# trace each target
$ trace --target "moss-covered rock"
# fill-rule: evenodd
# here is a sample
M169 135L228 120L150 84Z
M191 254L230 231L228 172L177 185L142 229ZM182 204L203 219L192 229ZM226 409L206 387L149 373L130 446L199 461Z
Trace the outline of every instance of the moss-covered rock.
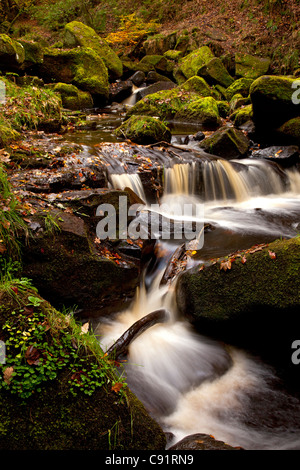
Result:
M231 159L245 156L247 154L249 147L249 139L245 136L243 132L239 130L232 127L223 127L201 142L199 146L203 149L208 153L222 157L222 158Z
M25 52L23 46L18 42L11 38L5 34L0 34L0 69L5 70L14 70L20 68L21 64L25 61Z
M215 57L211 50L208 46L204 46L198 49L197 49L189 54L183 58L179 60L179 68L180 72L184 75L186 79L190 78L198 74L199 69L206 64Z
M23 46L25 54L24 62L22 65L22 69L25 69L32 66L37 64L41 64L43 61L44 54L42 45L40 43L28 40L20 39L19 38L19 43Z
M165 56L157 55L147 55L143 57L139 63L140 64L144 65L149 68L149 72L151 70L155 70L160 73L167 75L169 75L172 73L174 66L173 62L168 60Z
M250 88L250 96L253 107L253 118L258 131L262 132L275 129L279 127L285 122L295 117L299 116L299 105L294 104L292 99L294 91L293 84L295 80L291 77L277 76L268 76L267 75L259 78L253 82Z
M9 144L15 141L20 139L21 137L20 133L13 129L9 123L9 122L2 119L0 119L0 148L4 147Z
M169 51L173 51L176 44L176 40L177 32L175 31L168 34L156 34L150 37L145 41L143 43L143 48L147 56L148 55L164 55L165 52Z
M195 123L200 125L206 129L215 129L221 125L221 122L219 112L218 105L216 101L213 97L204 97L191 102L185 106L180 108L174 115L174 120L189 122Z
M213 96L214 93L208 84L204 79L204 78L197 76L193 76L184 82L179 88L183 90L197 93L203 97Z
M39 74L48 82L52 79L58 82L73 84L83 91L87 91L91 93L96 102L104 102L108 99L109 93L109 85L107 68L98 54L91 48L78 47L73 49L66 50L66 49L49 48L45 49L43 65L42 63L39 68Z
M300 327L299 307L300 303L300 237L289 240L279 240L271 243L267 246L259 245L218 260L210 261L201 271L197 269L188 271L181 275L176 286L176 295L180 312L200 327L201 331L219 337L223 340L232 342L254 350L259 346L273 359L277 355L280 360L285 362L286 367L291 367L291 344L295 339Z
M230 115L230 118L236 127L238 128L247 122L252 120L253 119L253 115L252 104L249 104L238 109Z
M233 112L239 108L246 105L251 104L251 102L250 97L243 97L240 93L236 93L231 99L229 104L230 106L230 111Z
M280 137L284 142L296 144L296 145L300 146L300 117L296 117L286 122L281 126L277 129L277 132Z
M259 77L268 73L270 67L271 61L269 58L263 58L242 53L237 53L235 56L235 68L237 77L243 77L248 78L255 79Z
M198 75L204 77L210 85L218 84L226 88L230 86L234 81L234 80L228 72L220 58L215 57L204 65L198 70Z
M113 80L120 78L123 73L123 68L121 60L104 39L99 37L95 31L90 27L78 21L73 21L64 26L64 46L68 48L71 47L75 47L79 46L92 49L102 59L108 70L110 79Z
M250 78L241 78L239 79L234 81L225 91L227 99L230 101L232 97L236 94L240 94L244 97L247 97L249 94L250 87L254 80Z
M220 124L220 118L216 101L212 96L204 97L199 97L199 93L184 91L179 86L170 90L162 91L148 95L137 103L127 112L126 116L129 117L133 115L145 115L157 117L163 120L174 120L193 122L208 128L217 128Z
M165 57L169 60L178 61L183 56L183 52L178 50L169 50L163 53L164 57Z
M228 102L226 101L221 100L217 100L217 104L220 117L225 118L229 116L230 112L230 106Z
M56 84L53 88L54 91L60 94L64 108L72 110L78 110L88 108L93 108L93 100L91 94L88 92L84 92L78 89L75 85L62 83L61 82Z
M0 365L1 382L0 387L0 449L12 451L85 450L164 450L166 442L162 429L148 414L144 407L120 378L117 370L107 358L92 333L81 330L81 325L72 318L57 311L31 287L17 280L10 281L10 288L7 283L5 289L0 285L0 315L1 337L6 343L6 363Z
M149 116L132 116L121 125L115 132L118 137L122 137L130 140L138 144L150 144L162 141L167 142L171 142L171 133L165 124L154 118Z

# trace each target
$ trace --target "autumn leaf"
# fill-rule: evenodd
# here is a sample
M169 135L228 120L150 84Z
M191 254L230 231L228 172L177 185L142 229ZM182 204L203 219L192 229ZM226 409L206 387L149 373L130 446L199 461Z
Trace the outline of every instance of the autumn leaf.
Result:
M8 367L4 370L3 375L5 383L9 385L12 379L12 376L14 369L13 367Z
M245 264L247 260L246 256L243 256L241 259L242 264Z
M26 351L25 354L25 358L28 364L31 365L38 365L40 362L40 351L36 348L33 346L29 346Z
M84 334L88 333L89 327L89 322L86 322L86 323L82 325L81 329L81 333L79 334Z
M226 260L228 261L222 261L220 265L220 270L222 270L226 271L231 269L232 264L231 260Z
M116 382L112 387L112 391L115 391L113 392L118 393L121 389L123 386L123 384L118 382Z
M271 259L276 259L276 253L269 250L269 255Z

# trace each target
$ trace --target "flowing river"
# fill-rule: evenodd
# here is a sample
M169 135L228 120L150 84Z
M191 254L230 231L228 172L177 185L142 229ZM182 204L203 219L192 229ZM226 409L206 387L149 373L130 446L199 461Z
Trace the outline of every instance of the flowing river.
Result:
M155 325L144 332L131 343L124 367L128 385L144 404L149 412L172 437L168 447L189 434L206 433L233 446L238 446L248 449L300 449L300 402L277 384L276 373L261 360L244 351L208 338L195 331L178 313L174 295L176 279L170 284L161 283L162 276L173 253L182 240L158 240L159 252L155 265L145 271L142 282L130 307L120 312L111 319L101 320L96 331L103 349L107 349L134 323L152 311L163 308L167 310L169 317L165 323ZM300 197L300 173L296 170L278 170L278 166L262 160L247 159L229 162L221 159L202 162L202 182L199 188L194 161L175 165L165 170L163 198L160 202L171 209L170 218L176 218L176 210L184 204L201 205L204 209L204 221L215 228L204 235L204 243L200 253L199 263L212 257L225 255L239 249L245 249L257 243L270 242L279 237L292 237L299 233ZM145 194L138 174L112 174L110 178L111 186L117 188L130 187L145 201ZM146 203L145 212L150 210Z

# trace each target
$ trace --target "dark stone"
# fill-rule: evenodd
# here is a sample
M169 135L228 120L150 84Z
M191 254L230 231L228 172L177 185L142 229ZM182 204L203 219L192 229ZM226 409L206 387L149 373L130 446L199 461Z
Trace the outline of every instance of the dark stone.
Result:
M194 140L199 141L203 141L201 140L205 139L205 135L202 131L198 131L194 136Z
M267 148L256 150L250 155L254 158L261 158L275 162L285 167L289 167L294 165L299 162L299 146L273 146Z
M109 101L112 102L116 102L120 103L121 102L127 98L132 94L133 83L130 79L125 81L119 81L115 82L110 85L109 97Z
M243 450L240 448L231 447L231 446L208 435L198 433L200 434L195 434L187 436L168 449L172 451L177 450L214 450L212 451L218 450L222 451L223 450Z
M144 72L142 71L138 71L134 73L129 79L135 86L139 87L144 83L146 76Z

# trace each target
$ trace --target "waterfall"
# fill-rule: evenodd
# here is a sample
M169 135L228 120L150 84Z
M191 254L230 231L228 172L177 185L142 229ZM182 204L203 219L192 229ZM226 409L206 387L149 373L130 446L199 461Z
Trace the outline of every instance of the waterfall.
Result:
M123 190L127 187L128 187L134 191L139 197L142 201L146 201L146 197L144 191L143 185L140 178L139 174L135 173L131 174L124 173L122 174L110 174L110 180L113 188L115 189L119 189Z

